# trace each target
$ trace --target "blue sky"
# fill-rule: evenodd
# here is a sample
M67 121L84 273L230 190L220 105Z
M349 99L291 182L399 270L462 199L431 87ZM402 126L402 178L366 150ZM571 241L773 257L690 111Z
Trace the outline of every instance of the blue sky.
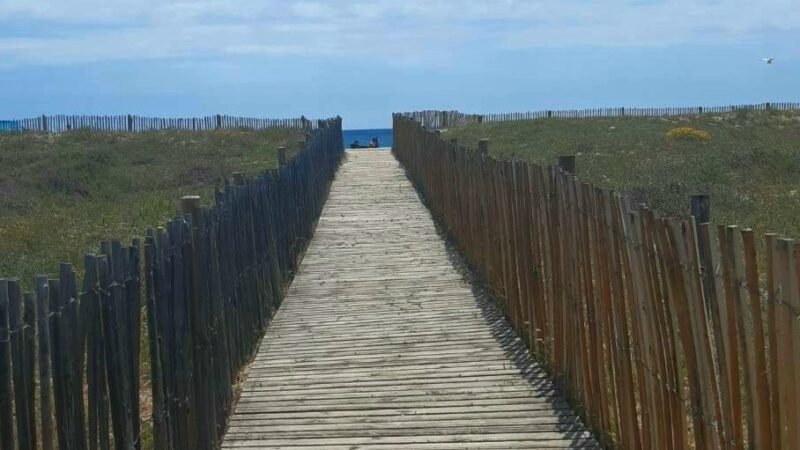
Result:
M699 105L800 100L800 3L796 0L611 0L607 1L467 0L359 0L301 1L283 0L0 0L0 119L47 113L173 115L229 114L267 117L343 115L346 128L390 126L390 112L424 109L457 109L469 112L502 112L581 107ZM774 55L776 63L766 66L760 58Z

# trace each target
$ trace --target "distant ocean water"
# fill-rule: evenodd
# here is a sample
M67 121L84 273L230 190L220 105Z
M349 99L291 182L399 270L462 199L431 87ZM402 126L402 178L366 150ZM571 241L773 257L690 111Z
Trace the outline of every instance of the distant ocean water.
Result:
M393 140L393 129L365 129L363 130L343 130L345 148L350 148L350 145L356 140L358 140L360 144L366 146L372 138L378 137L380 147L391 147Z
M0 132L5 131L21 131L21 128L18 122L14 121L0 120Z

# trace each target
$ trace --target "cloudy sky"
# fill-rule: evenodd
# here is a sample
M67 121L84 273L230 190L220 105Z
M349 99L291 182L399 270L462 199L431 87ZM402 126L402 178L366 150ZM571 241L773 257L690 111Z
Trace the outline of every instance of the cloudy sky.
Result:
M452 108L471 112L497 112L604 106L652 106L738 103L800 99L800 3L796 0L549 0L414 0L330 1L252 0L0 0L0 119L48 113L194 115L217 113L271 117L343 115L347 128L388 126L391 111ZM776 64L766 66L760 58L774 55Z

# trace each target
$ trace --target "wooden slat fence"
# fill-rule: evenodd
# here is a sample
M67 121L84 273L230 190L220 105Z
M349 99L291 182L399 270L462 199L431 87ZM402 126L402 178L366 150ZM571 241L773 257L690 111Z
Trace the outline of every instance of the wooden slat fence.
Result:
M321 211L331 181L343 154L341 118L324 121L310 136L304 149L284 166L238 184L227 183L211 205L181 216L125 246L118 242L101 242L98 253L86 256L82 281L70 264L62 264L57 277L37 276L34 293L22 293L18 280L0 279L0 449L142 449L143 419L152 423L154 449L209 449L218 447L231 406L234 384L280 302ZM141 386L140 343L149 346L149 386ZM146 321L147 339L141 340L142 321ZM142 405L139 398L152 398L152 405Z
M582 118L605 117L662 117L728 113L740 110L759 110L792 111L800 110L800 102L779 102L773 103L749 104L705 107L701 106L689 107L667 107L653 108L631 107L598 108L565 110L544 110L515 113L485 114L467 114L456 111L445 111L431 110L403 113L401 115L412 119L429 128L440 129L460 126L477 123L504 122L549 118Z
M607 446L626 449L745 449L800 449L800 335L800 244L766 234L764 255L757 255L757 239L752 230L703 223L697 232L693 219L661 218L645 207L629 208L621 196L579 180L558 168L491 158L483 151L459 148L407 117L394 115L394 151L437 217L503 306L514 327L559 381ZM767 262L762 272L760 258Z
M0 126L0 131L64 132L72 130L85 129L98 131L129 132L168 130L178 130L197 131L221 129L250 129L299 128L307 130L316 130L325 124L325 120L311 120L304 117L281 119L237 117L216 114L211 116L188 118L171 118L145 117L133 115L112 115L108 116L88 115L48 115L1 122L7 126Z

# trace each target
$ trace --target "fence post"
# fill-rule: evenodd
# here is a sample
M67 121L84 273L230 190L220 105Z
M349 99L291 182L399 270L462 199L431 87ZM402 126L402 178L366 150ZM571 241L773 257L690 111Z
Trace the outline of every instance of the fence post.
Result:
M695 220L695 229L699 248L704 249L704 244L702 241L701 227L700 229L701 224L710 222L710 195L706 194L696 194L691 196L691 216L694 216Z
M127 130L130 132L134 131L133 130L133 119L132 115L128 114L127 117Z
M442 121L440 124L439 128L447 128L448 114L448 112L446 111L442 111Z
M42 115L42 127L44 132L48 132L48 124L47 117L46 115Z
M222 118L220 114L217 114L215 117L215 127L216 129L220 129L222 126Z
M698 224L699 225L703 223L708 223L710 219L710 195L706 194L697 194L691 196L691 215L695 217Z
M705 307L710 307L712 279L714 276L714 268L710 267L707 249L708 245L716 245L713 243L706 243L705 235L702 231L702 224L710 222L710 196L707 194L697 194L691 196L691 214L694 218L695 235L696 235L697 252L701 266L702 286Z
M568 173L575 174L576 165L575 160L575 155L558 155L558 161L557 165L563 170Z
M489 140L487 139L480 139L478 142L478 146L479 152L481 155L488 156L489 150Z
M483 117L485 116L481 115L478 115L477 118L477 122L480 123L478 124L483 123Z
M194 433L198 433L191 439L196 439L200 442L211 442L214 431L208 425L210 411L208 386L210 362L208 335L205 326L208 319L207 307L201 304L201 280L202 274L200 248L200 237L199 223L201 207L200 202L202 197L195 195L182 196L180 204L183 216L189 216L191 221L189 234L190 238L188 264L190 276L188 285L189 293L189 303L186 309L193 348L184 349L192 363L191 371L194 385L188 392L187 405L193 410L189 412L189 420Z
M550 118L552 117L552 112L553 111L549 110L547 112L547 117Z
M278 147L278 167L283 167L286 163L287 156L286 153L286 147Z
M200 196L194 195L186 195L181 198L180 204L181 212L188 215L192 215L199 209L201 200Z
M11 364L10 325L8 313L10 304L8 293L8 280L2 279L0 282L0 445L5 449L10 449L14 448L14 439L13 431L15 426L12 400L12 368Z

